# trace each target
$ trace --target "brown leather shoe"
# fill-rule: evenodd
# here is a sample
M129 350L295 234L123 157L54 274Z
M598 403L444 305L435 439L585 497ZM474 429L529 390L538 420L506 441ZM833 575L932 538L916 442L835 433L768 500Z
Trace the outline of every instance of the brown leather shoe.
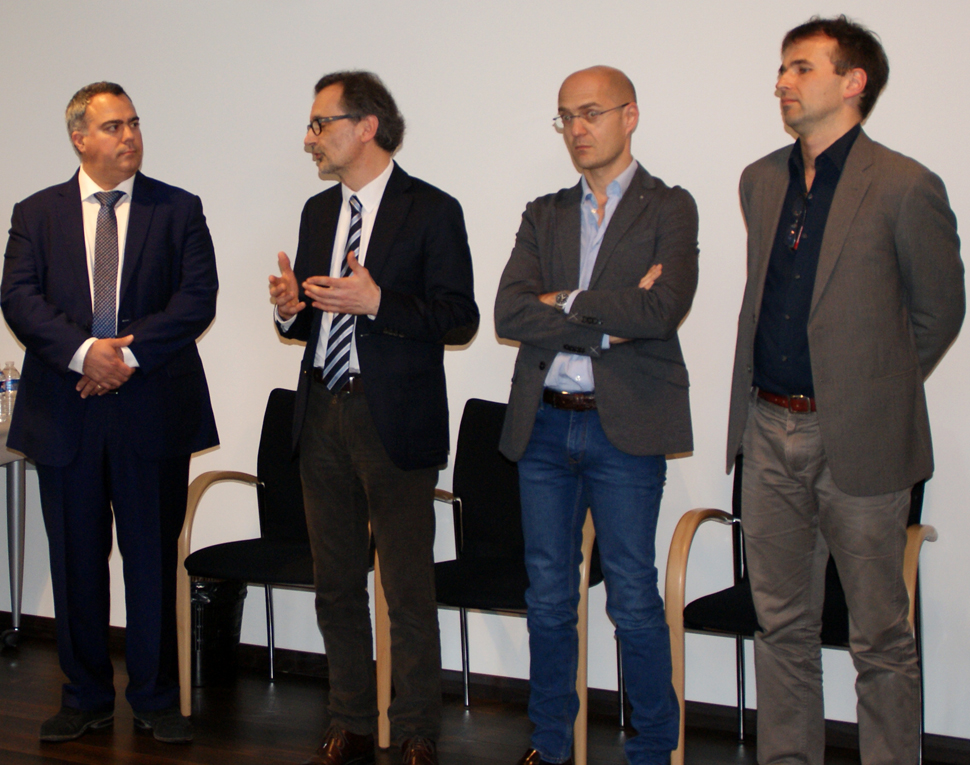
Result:
M419 737L415 737L404 741L401 747L403 765L438 765L438 760L436 752L436 746L433 740Z
M539 753L534 748L530 748L516 765L556 765L554 764L542 759ZM563 765L573 765L573 759L569 758Z
M330 726L321 745L310 759L305 761L302 765L363 765L373 763L375 758L374 739L372 734L360 735L347 731L336 725Z

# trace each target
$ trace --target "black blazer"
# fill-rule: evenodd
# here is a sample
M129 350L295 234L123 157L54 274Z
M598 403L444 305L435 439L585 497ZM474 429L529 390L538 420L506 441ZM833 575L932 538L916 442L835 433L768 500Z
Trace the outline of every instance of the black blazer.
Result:
M381 441L393 462L404 470L444 465L449 451L448 410L443 360L445 344L461 345L470 341L478 328L479 312L474 299L472 263L461 206L452 196L408 174L395 164L382 198L366 253L365 266L381 289L381 302L377 317L357 316L355 338L366 399ZM342 199L339 184L309 199L303 210L294 272L300 285L308 276L330 274L333 245ZM307 341L298 388L293 433L294 450L299 444L323 312L310 308L301 312L283 336ZM309 302L301 288L300 299Z
M120 425L130 436L132 448L149 459L190 453L219 444L203 368L195 341L214 319L218 286L214 250L198 197L138 173L133 188L119 298L118 336L134 335L130 348L141 366L118 391ZM70 181L38 192L15 206L5 255L0 301L5 319L27 351L7 445L42 463L54 466L69 465L77 451L89 401L82 399L74 388L81 376L67 368L75 352L91 335L92 310L77 173Z

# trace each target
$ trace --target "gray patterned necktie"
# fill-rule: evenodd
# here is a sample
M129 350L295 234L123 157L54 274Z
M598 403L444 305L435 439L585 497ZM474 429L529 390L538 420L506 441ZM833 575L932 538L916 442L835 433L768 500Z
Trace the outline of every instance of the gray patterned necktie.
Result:
M92 329L92 335L97 338L116 337L116 303L119 248L116 216L114 207L125 193L120 191L102 192L93 194L101 205L97 218L94 260L94 303Z
M351 343L353 337L355 315L335 313L332 318L322 379L330 391L340 391L349 380L349 370ZM358 198L354 194L349 201L352 211L351 220L340 277L347 277L350 273L347 256L351 250L359 260L359 246L361 234L362 207Z

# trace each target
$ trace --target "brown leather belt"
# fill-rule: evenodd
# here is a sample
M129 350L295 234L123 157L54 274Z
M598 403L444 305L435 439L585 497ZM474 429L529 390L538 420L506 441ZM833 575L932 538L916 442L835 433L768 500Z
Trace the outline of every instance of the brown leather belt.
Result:
M800 395L790 396L778 395L759 389L757 393L758 397L768 402L785 408L794 413L803 413L816 412L816 404L815 399Z
M573 411L586 411L597 409L594 393L570 393L557 391L553 389L545 388L543 394L543 402L558 409Z
M362 377L358 374L351 375L347 383L340 389L336 391L332 391L334 395L343 394L357 394L363 392L363 386ZM323 370L317 367L313 368L312 377L315 383L325 384Z

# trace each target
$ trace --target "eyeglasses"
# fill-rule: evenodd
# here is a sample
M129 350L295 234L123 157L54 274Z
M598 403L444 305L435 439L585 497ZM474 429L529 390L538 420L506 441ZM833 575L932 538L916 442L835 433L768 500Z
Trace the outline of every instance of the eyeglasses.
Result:
M307 129L308 131L312 131L314 135L320 135L324 127L332 122L344 119L358 119L358 115L354 114L343 114L327 117L319 117L314 119L308 124Z
M795 198L792 209L793 219L788 229L785 240L786 246L794 253L797 251L804 228L804 224L807 210L805 195L801 193Z
M562 113L556 116L553 120L553 126L556 131L561 133L577 118L589 125L595 124L601 116L610 112L623 108L633 102L626 102L626 103L604 110L595 110L589 109L575 115L567 113Z

